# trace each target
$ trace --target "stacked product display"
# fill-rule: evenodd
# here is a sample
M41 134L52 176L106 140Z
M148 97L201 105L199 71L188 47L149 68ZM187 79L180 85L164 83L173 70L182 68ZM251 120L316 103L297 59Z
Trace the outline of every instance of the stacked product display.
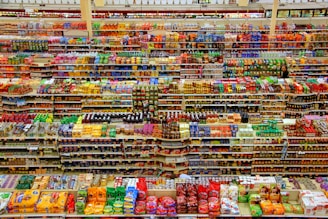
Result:
M196 217L258 217L263 216L314 217L321 217L325 215L328 203L326 183L327 179L323 177L317 177L316 179L302 178L260 177L243 176L205 177L173 180L155 177L149 178L123 178L105 174L99 175L93 174L65 175L58 174L50 176L18 175L0 175L2 191L0 195L2 201L1 208L2 217L23 217L34 212L41 216L55 216L63 218L80 218L92 216L97 217L105 216L112 217L132 216L141 217L179 217L185 215Z
M274 216L281 217L325 217L328 213L328 179L328 83L327 79L328 55L327 8L307 10L302 6L299 16L292 9L278 10L279 17L288 12L290 20L277 20L274 34L270 26L271 11L259 7L257 12L251 11L212 12L207 6L208 2L201 2L204 12L162 13L163 20L157 19L160 13L101 12L95 9L90 23L80 19L81 14L71 11L54 13L49 11L35 12L0 11L0 88L0 174L0 212L3 217L23 218L31 215L62 218L109 217L246 217ZM18 15L23 19L9 18ZM310 18L322 15L322 19Z

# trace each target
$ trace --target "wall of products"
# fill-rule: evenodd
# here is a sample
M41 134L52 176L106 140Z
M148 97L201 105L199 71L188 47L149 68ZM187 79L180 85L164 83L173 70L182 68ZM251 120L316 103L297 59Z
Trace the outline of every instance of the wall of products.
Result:
M327 161L317 159L324 157L325 146L327 103L327 84L325 80L327 59L327 36L325 20L312 24L294 24L288 22L278 23L274 37L269 37L269 25L261 19L253 24L243 24L237 19L230 23L219 23L209 20L200 21L195 18L184 22L174 20L161 22L151 19L147 22L136 19L103 21L95 20L93 24L93 36L67 36L68 34L85 32L86 24L80 21L28 21L2 22L0 48L2 55L0 62L2 118L3 154L2 170L17 173L68 171L82 172L88 170L98 173L118 173L128 175L161 175L171 177L181 172L193 175L242 174L289 174L321 175L327 172ZM292 78L287 79L281 78L287 67ZM255 21L251 13L244 15ZM13 154L20 153L20 158Z

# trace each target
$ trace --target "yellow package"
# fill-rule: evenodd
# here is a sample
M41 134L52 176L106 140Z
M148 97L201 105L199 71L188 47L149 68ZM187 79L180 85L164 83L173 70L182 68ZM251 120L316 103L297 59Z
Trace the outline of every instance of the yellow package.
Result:
M40 191L38 190L26 190L25 192L23 191L15 191L12 196L8 204L8 209L19 208L34 208L34 207L38 200L40 195Z
M94 214L103 214L103 211L105 206L105 202L96 202L94 205Z
M30 208L21 208L19 209L19 213L34 213L35 211L34 207Z
M93 202L89 202L86 206L84 210L84 213L87 215L94 214L94 203Z

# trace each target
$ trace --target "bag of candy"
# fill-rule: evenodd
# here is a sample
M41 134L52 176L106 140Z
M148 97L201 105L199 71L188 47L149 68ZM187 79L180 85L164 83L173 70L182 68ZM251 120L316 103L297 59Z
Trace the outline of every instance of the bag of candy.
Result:
M201 200L207 200L208 198L208 190L207 186L202 185L198 185L198 199Z
M220 183L218 182L216 182L212 180L210 180L209 183L210 183L209 187L209 191L208 196L211 197L220 197Z

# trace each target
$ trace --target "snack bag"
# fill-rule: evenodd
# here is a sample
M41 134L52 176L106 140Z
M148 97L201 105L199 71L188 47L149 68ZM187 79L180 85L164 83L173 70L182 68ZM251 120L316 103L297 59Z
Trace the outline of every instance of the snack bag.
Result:
M157 206L156 215L160 215L165 216L167 215L168 209L166 208L161 204L160 204Z
M209 191L208 196L211 197L218 197L216 198L220 197L220 183L218 182L216 182L212 180L210 180L209 183L210 183L209 187Z
M231 185L230 187L229 185L228 192L228 198L231 199L231 200L236 202L238 199L238 187L235 185Z
M95 187L92 187L88 188L87 194L87 198L88 202L96 202L97 200L97 189L99 189Z
M208 199L209 211L212 212L219 212L220 210L220 205L219 198L215 197L211 197Z
M96 195L96 199L98 202L102 202L105 203L106 201L106 189L101 187L98 187L96 191L97 192Z
M254 217L261 217L262 215L262 210L260 206L261 205L255 204L250 204L250 208L251 216Z
M105 202L95 202L94 204L94 208L93 213L96 214L103 214L103 211L105 206Z
M249 197L249 202L248 200L249 204L259 204L261 200L261 196L258 194L251 194Z
M271 188L269 198L272 201L270 202L277 203L280 201L280 190L277 185L272 185Z
M274 203L272 204L273 206L273 210L274 208L273 213L275 215L284 215L285 212L284 209L283 205L279 203Z
M197 196L197 189L195 184L193 184L189 183L188 185L187 183L187 195L190 196Z
M198 203L198 213L203 214L208 214L209 210L209 208L208 201L206 200L200 200Z
M158 201L156 196L151 196L147 197L146 209L147 213L148 214L156 214L157 208L158 203L157 205L157 203Z
M175 207L176 203L175 202L171 197L165 196L163 198L162 196L159 200L159 201L163 207L164 206L165 208L174 207Z
M185 188L184 184L178 183L176 186L176 187L177 196L186 196L186 186Z
M225 184L221 184L220 187L220 198L228 198L229 189L229 185Z
M288 203L289 201L289 194L290 196L289 192L281 192L280 197L280 202L284 203Z
M260 203L261 208L263 213L263 215L269 215L273 214L273 206L271 201L269 200L262 200Z
M304 210L301 205L297 204L293 205L292 204L293 209L293 213L296 214L304 214Z
M268 186L266 185L261 185L260 187L259 194L262 200L266 200L269 199L269 194L270 190Z
M239 185L238 194L238 202L241 203L247 203L248 201L249 196L249 192L245 185Z
M147 186L145 178L139 178L137 185L138 195L137 199L141 201L146 200L147 194Z
M283 203L283 207L285 212L288 213L293 213L293 209L294 211L292 204L287 203Z
M135 214L137 215L141 215L146 214L146 202L144 201L137 201L136 203L135 210Z
M206 186L202 185L198 185L198 200L207 200L208 198L208 188Z

